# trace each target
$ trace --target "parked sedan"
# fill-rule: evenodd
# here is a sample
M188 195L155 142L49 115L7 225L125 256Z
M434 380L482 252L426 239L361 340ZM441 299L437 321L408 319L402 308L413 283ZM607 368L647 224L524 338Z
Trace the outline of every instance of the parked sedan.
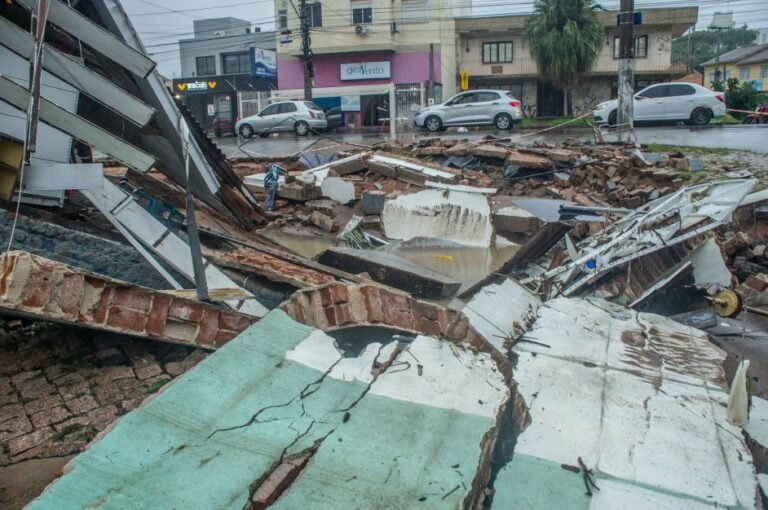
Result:
M270 133L279 132L293 131L300 136L306 136L312 131L320 131L326 129L327 125L324 113L321 108L309 101L288 101L274 103L266 107L257 114L240 120L235 126L238 133L244 138L249 138L256 134L264 136Z
M711 119L724 116L726 111L726 107L723 93L711 90L699 85L687 83L665 83L648 86L634 95L633 120L639 122L664 121L683 121L695 125L707 125ZM597 123L613 125L617 124L617 99L598 104L592 115Z
M441 131L450 126L472 126L493 125L500 130L507 130L512 128L514 123L522 120L521 103L508 92L492 90L475 90L460 93L441 104L428 107L419 111L414 120L416 126L425 128L431 132Z
M223 114L219 115L217 114L214 118L212 122L212 126L213 132L215 137L221 137L225 133L235 132L234 124L229 114Z
M342 127L343 121L343 113L340 107L336 107L326 110L327 129L330 131Z

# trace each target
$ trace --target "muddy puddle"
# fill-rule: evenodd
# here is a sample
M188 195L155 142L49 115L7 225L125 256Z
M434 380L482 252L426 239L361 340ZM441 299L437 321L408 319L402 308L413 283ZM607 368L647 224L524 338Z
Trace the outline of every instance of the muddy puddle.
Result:
M288 232L276 229L274 230L266 230L261 232L264 236L292 251L297 254L307 258L313 259L318 255L329 248L341 245L340 241L334 238L319 237L316 235L301 235L300 233Z
M416 238L405 242L391 241L389 245L377 248L378 251L388 252L395 256L409 261L419 266L436 272L461 283L460 293L497 270L518 251L519 245L503 241L503 246L489 247L471 247L444 240ZM345 243L333 238L303 235L299 232L274 229L263 231L263 235L302 256L313 259L329 248L336 246L345 246Z
M520 246L516 244L488 248L482 247L469 247L448 243L442 246L438 243L421 245L393 244L381 249L385 251L462 283L459 293L465 290L498 269L518 251Z

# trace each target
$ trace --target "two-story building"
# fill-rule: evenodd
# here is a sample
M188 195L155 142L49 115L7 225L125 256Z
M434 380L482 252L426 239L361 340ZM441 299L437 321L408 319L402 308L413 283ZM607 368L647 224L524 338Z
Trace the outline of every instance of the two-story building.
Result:
M204 128L211 129L214 119L219 119L220 125L233 125L236 118L254 113L265 104L270 90L276 87L277 75L274 32L261 32L248 21L236 18L228 17L211 19L193 20L194 38L179 40L179 49L182 77L173 80L173 91L187 105ZM264 98L258 102L259 91ZM243 104L251 107L246 109Z
M704 63L705 86L712 87L712 83L719 80L724 81L733 76L741 81L750 82L755 89L764 93L768 92L768 43L734 49Z
M541 117L560 116L564 115L564 92L554 87L541 77L523 33L529 15L466 17L456 19L456 49L459 70L469 73L469 88L484 88L508 90L521 100L527 112ZM648 9L642 10L642 24L635 26L635 91L651 84L670 80L687 74L687 57L672 54L672 40L680 36L696 23L699 8L676 8ZM601 102L616 97L619 49L617 18L618 11L602 11L597 14L603 26L603 43L596 63L592 69L583 76L572 92L574 115L582 114Z
M329 0L309 3L312 62L313 69L312 90L314 102L325 108L342 107L348 125L365 126L377 125L383 109L388 108L388 92L393 83L397 90L397 109L399 117L427 102L425 96L426 85L432 76L437 101L454 93L456 89L456 63L454 15L468 15L471 11L471 0ZM272 96L282 99L303 99L304 75L299 18L288 0L276 0L278 89Z

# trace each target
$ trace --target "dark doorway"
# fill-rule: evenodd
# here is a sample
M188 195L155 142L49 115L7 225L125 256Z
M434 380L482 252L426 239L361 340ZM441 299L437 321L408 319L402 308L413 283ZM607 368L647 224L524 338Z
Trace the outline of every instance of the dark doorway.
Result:
M388 103L388 94L383 94L381 95L365 95L361 96L361 106L362 122L363 126L375 126L379 125L379 120L388 117Z
M564 115L564 102L563 91L546 82L537 82L537 117L560 117Z

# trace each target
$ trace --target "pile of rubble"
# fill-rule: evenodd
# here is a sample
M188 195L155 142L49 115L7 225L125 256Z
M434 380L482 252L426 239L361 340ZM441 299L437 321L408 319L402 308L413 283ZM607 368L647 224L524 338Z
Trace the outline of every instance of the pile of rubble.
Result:
M768 371L765 367L768 226L765 207L768 197L749 172L715 174L702 171L703 163L679 153L658 154L627 146L601 143L513 144L508 139L391 141L365 147L319 140L297 156L228 161L183 105L175 104L118 1L51 2L42 59L32 59L34 1L15 0L0 12L1 87L0 245L7 246L0 261L0 350L0 464L22 465L30 459L70 454L90 445L30 507L155 506L174 507L346 507L352 499L364 506L467 508L634 506L640 501L668 509L693 504L758 509L758 478L768 442ZM268 165L281 166L274 212L261 207L265 196ZM37 116L41 124L27 165L24 142ZM39 116L27 110L39 88ZM752 386L752 416L748 415L747 376ZM43 75L40 87L22 77Z

